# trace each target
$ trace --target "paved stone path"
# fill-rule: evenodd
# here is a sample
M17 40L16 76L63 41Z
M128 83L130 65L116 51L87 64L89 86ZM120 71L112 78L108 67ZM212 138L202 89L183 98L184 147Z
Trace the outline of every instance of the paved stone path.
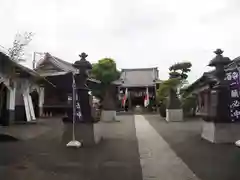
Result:
M138 141L139 151L142 169L143 180L200 180L175 153L164 140L149 123L142 115L135 115L135 120L136 134ZM176 137L177 139L177 134Z

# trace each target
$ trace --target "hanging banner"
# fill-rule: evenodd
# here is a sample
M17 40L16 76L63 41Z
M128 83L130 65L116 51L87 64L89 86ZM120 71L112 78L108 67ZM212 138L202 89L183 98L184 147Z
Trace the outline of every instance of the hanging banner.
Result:
M240 81L239 72L237 68L234 69L226 71L226 75L225 79L228 83L230 88L230 98L231 96L230 103L230 111L231 121L233 122L240 121Z
M82 120L81 116L82 117L81 111L80 104L78 100L76 100L76 121L80 121Z

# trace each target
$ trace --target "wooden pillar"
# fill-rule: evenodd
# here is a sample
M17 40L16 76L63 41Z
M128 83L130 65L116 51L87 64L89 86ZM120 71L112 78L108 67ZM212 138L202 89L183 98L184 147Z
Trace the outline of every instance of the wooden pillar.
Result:
M16 107L15 114L16 118L15 116L16 121L26 121L28 122L36 120L36 119L33 107L32 99L29 93L30 93L30 85L27 79L20 79L19 78L18 83L20 87L16 92L16 100L15 109Z
M131 93L132 92L128 91L128 110L132 109L131 95Z
M10 124L14 122L15 116L14 117L15 113L15 96L16 90L15 83L13 83L13 87L11 87L8 89L7 100L8 115L9 121Z
M26 117L28 122L33 121L37 120L36 119L34 110L31 96L30 95L30 90L28 82L27 84L26 82L25 87L23 91L23 95L22 93L25 109Z

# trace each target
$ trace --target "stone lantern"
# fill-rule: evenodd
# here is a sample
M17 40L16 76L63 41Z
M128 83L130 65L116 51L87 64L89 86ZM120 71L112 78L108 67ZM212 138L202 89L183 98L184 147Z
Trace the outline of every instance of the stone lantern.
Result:
M224 83L225 73L224 66L230 63L230 59L228 57L224 57L223 58L222 53L225 52L220 49L217 49L217 50L213 52L216 54L216 57L211 60L208 66L213 67L215 67L215 71L214 74L217 79L218 79L219 83L219 84L223 85Z
M224 69L225 65L229 64L230 60L228 57L223 57L222 55L223 51L221 49L217 49L214 53L216 54L216 57L211 60L209 64L210 67L215 67L214 75L218 81L216 85L211 89L210 100L211 100L210 107L209 116L207 119L214 122L228 122L230 121L229 112L229 106L228 106L230 98L229 87L229 86L225 80L224 82L225 75L225 71Z
M75 62L73 65L78 71L79 72L75 72L74 76L76 88L75 86L75 93L80 106L81 118L80 116L80 121L76 121L76 125L74 127L75 138L81 140L81 144L84 146L92 146L97 144L101 141L102 137L101 131L102 132L100 123L96 123L95 119L93 118L92 107L90 102L91 96L90 90L86 84L89 76L88 72L92 69L92 66L90 62L86 60L87 54L83 52L80 56L80 60ZM72 134L73 131L70 125L66 123L66 127L61 141L65 141L70 139L73 133Z
M82 118L82 122L88 123L95 122L93 117L92 116L90 98L89 92L90 90L87 85L87 80L89 76L89 72L92 68L92 66L90 62L86 60L87 54L83 52L81 55L79 55L81 59L75 62L73 65L78 71L75 75L76 88L76 92L80 105Z
M225 70L226 65L231 62L229 58L221 56L223 52L221 49L217 49L214 53L216 54L216 57L210 61L209 66L215 67L214 75L217 81L217 82L213 87L209 89L210 93L208 97L208 111L206 120L203 123L202 132L201 137L213 143L233 143L240 138L240 127L239 123L235 123L231 121L230 111L231 97L230 89L230 85L225 78L226 75Z

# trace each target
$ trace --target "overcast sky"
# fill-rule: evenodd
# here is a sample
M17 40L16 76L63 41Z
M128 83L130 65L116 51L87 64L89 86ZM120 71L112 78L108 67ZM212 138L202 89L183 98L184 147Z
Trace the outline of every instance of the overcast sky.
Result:
M42 52L49 52L53 55L67 61L72 62L80 58L77 55L84 51L89 55L88 60L94 62L105 57L110 57L115 59L119 68L159 67L160 80L168 78L168 67L175 62L187 61L191 61L193 65L192 71L189 78L191 82L200 76L203 72L208 70L207 65L210 60L214 57L213 51L217 48L221 48L225 51L224 55L233 58L240 56L240 0L0 0L0 20L1 24L0 35L0 45L7 47L11 47L14 36L17 32L30 31L34 32L35 36L26 51L28 60L26 64L31 67L31 54L33 51Z

